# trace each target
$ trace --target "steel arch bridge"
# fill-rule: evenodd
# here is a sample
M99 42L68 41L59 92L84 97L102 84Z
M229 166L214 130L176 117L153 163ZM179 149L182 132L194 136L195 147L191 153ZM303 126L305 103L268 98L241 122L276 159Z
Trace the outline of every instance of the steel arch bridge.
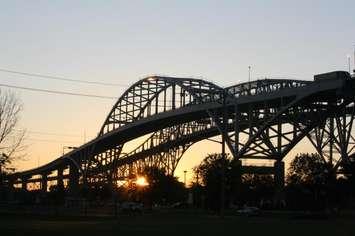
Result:
M9 185L22 184L22 188L26 188L28 183L40 183L42 190L47 191L47 181L56 181L57 185L63 185L66 180L70 189L76 189L79 183L90 184L112 183L129 177L149 166L155 166L165 169L167 173L172 174L186 150L196 142L216 136L221 135L235 159L251 159L274 160L276 169L282 169L280 178L283 178L283 159L292 148L303 138L307 137L325 162L333 165L335 170L339 170L343 164L349 162L354 151L355 143L353 128L355 109L355 80L346 72L339 71L315 76L315 81L272 79L258 80L223 88L202 79L155 76L148 77L138 81L125 91L112 108L104 122L97 137L81 146L47 164L37 168L13 174L7 177ZM125 153L121 151L127 142L143 136L148 138L131 152Z

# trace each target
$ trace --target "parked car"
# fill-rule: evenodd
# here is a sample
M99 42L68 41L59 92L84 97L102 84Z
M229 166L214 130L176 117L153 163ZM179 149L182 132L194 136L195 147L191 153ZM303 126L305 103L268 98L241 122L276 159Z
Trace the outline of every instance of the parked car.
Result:
M242 208L237 210L237 213L241 215L250 216L256 216L260 214L260 209L257 207L245 206Z
M143 209L143 204L141 203L135 202L131 202L127 201L120 204L119 207L120 211L124 213L142 213Z
M183 202L177 202L172 204L171 203L170 208L179 209L187 208L188 207L187 203Z

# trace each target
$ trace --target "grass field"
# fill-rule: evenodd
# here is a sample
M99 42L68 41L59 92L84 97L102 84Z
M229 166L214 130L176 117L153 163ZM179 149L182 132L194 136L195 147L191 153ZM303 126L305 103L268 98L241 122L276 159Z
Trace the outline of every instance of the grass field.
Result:
M215 235L219 236L226 235L284 235L291 236L295 235L299 236L310 235L323 236L332 235L343 236L355 235L355 219L351 218L313 219L302 219L289 216L261 216L255 217L227 216L222 219L220 217L212 215L187 213L181 212L173 212L168 213L159 213L130 216L119 216L118 218L88 217L55 217L13 216L15 215L0 216L0 234L5 236L24 235L45 235L49 236L56 235L83 235L88 236L93 235L97 235L101 236L106 235L165 235L169 236L178 235Z

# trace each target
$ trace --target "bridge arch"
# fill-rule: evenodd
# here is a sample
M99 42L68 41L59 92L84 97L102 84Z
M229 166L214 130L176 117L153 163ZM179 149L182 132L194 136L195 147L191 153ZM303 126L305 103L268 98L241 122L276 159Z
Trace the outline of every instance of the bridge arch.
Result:
M248 82L229 87L224 89L210 82L198 79L152 76L141 80L134 84L120 97L111 110L102 126L96 139L92 140L75 150L42 167L16 174L13 176L32 175L45 170L52 170L72 158L80 165L84 179L88 178L90 182L110 182L116 179L129 176L132 168L138 170L145 166L156 165L166 168L168 173L172 173L185 151L196 142L205 138L220 135L224 136L229 147L235 158L258 158L280 160L303 138L317 128L321 128L327 118L338 119L337 124L346 128L350 127L349 123L355 117L347 111L343 115L351 117L346 124L340 122L336 110L353 103L355 84L354 80L338 78L320 81L271 80L267 79ZM128 154L122 153L123 145L128 141L145 134L151 134L148 138L134 150ZM338 142L351 139L351 135L344 136L345 132L339 129ZM240 140L242 134L248 138L244 141ZM288 128L282 128L283 124L287 124Z
M125 91L112 108L100 130L98 137L100 137L136 121L143 118L156 115L160 113L191 105L200 103L202 97L211 101L217 99L223 89L213 83L199 79L155 76L150 76L137 82ZM122 158L121 154L124 144L122 143L102 153L88 157L84 168L87 172L92 167L96 168L99 166L106 165L116 159ZM176 158L172 158L173 154L181 157L183 151L178 148L168 155L168 159L174 162ZM146 141L157 139L155 138L167 130L155 131ZM106 176L109 178L115 178L111 175L115 175L114 171L107 170ZM172 171L173 167L168 167L168 172Z

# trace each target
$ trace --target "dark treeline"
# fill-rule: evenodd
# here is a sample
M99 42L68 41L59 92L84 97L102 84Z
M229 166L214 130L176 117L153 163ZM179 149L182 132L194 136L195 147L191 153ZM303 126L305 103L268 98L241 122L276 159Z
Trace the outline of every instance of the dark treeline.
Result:
M353 201L355 194L355 181L354 177L355 165L352 157L350 157L347 163L343 162L341 167L337 171L334 165L327 162L318 154L298 154L290 164L286 181L287 184L285 189L288 207L292 209L313 210L322 210L324 209L333 210L353 207Z
M136 201L144 203L146 206L159 205L167 205L172 204L178 202L184 202L186 198L186 191L185 187L183 183L179 182L177 178L171 175L166 174L164 170L154 167L150 168L146 168L140 175L140 176L145 178L147 185L145 186L141 186L133 181L129 182L125 185L122 186L117 189L118 199L125 201Z
M105 183L86 185L79 185L79 188L76 193L71 192L68 188L54 185L50 187L48 192L45 193L41 190L25 191L22 189L16 189L4 186L1 187L0 194L0 201L15 202L23 204L60 205L66 204L69 202L76 204L75 202L84 200L91 204L97 206L114 202L138 202L142 203L146 206L161 205L170 205L178 202L182 203L186 201L187 190L182 182L179 182L177 178L171 175L166 174L164 170L154 167L143 169L143 171L138 175L146 180L147 185L141 185L136 182L136 178L124 182L117 185L113 185Z
M232 160L229 155L225 158L220 154L210 154L204 159L200 165L194 168L195 176L194 182L191 188L194 195L195 203L197 206L216 211L218 211L221 205L221 185L223 173L222 172L224 167L225 191L225 201L224 203L226 207L241 207L245 205L250 205L254 206L262 204L266 208L271 208L274 194L274 188L273 177L270 175L242 174L242 169L240 162Z
M221 154L209 154L202 162L199 166L195 167L195 179L191 189L194 194L195 204L208 209L217 211L220 207L221 203L221 185L223 169L224 167L225 189L225 207L257 206L263 209L281 209L279 208L294 210L334 210L352 207L352 203L355 195L355 179L353 174L355 169L355 165L351 157L348 163L343 163L343 167L336 174L334 166L327 163L318 154L299 154L291 161L286 178L286 184L281 197L277 196L273 175L242 174L240 162L232 160L229 156L223 158Z
M9 200L14 199L18 202L28 204L62 205L75 198L84 199L94 205L100 205L110 202L122 202L129 201L142 203L146 206L169 206L174 205L196 207L211 210L217 212L221 206L221 190L223 175L225 180L224 189L224 204L226 208L240 208L244 206L254 206L265 209L314 210L312 211L352 208L355 197L355 178L353 174L355 170L355 164L351 156L348 163L342 163L342 167L335 172L334 166L325 162L318 154L299 154L291 162L285 180L286 184L281 194L277 190L273 175L243 174L241 162L233 160L229 155L225 158L220 154L209 154L194 170L194 179L190 187L186 188L176 177L166 174L164 170L157 168L146 168L138 175L144 177L148 185L139 185L134 178L120 185L102 184L86 186L81 185L75 197L64 187L51 186L49 192L45 193L40 191L25 191L21 189L11 190L3 188L0 195L1 200Z

